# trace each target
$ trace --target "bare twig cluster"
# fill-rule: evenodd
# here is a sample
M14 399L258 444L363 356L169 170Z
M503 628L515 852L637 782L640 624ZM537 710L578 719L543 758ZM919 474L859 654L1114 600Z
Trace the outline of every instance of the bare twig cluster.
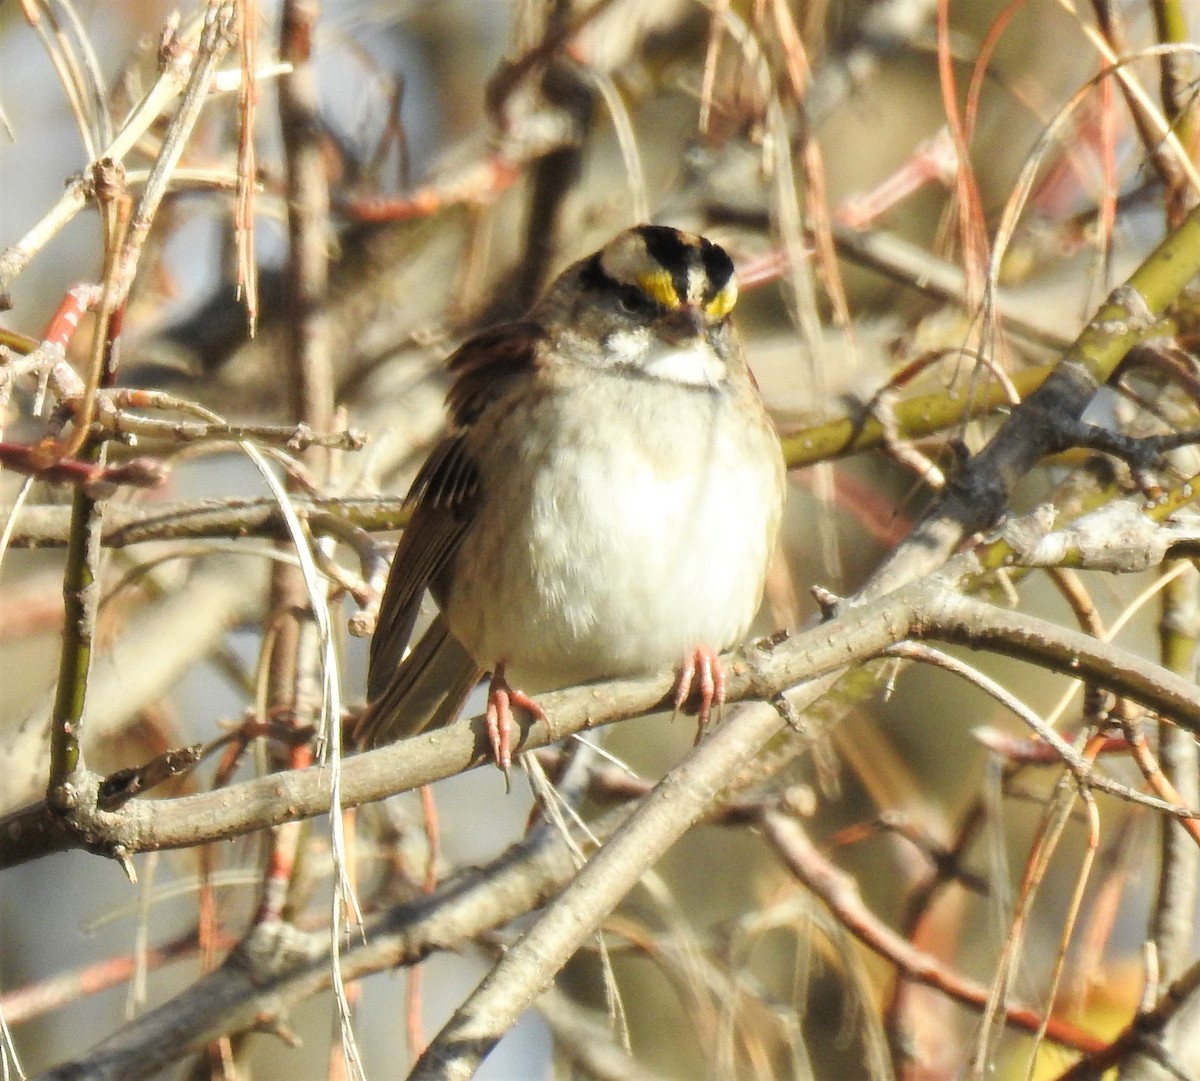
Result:
M15 884L79 850L72 874L102 875L114 860L143 896L136 934L64 971L0 969L0 1059L61 1079L251 1075L259 1042L299 1043L291 1011L311 998L330 1005L328 1033L297 1052L295 1073L366 1077L402 1041L410 1078L469 1078L528 1010L537 1011L571 1077L983 1077L999 1070L1060 1077L1189 1077L1200 1071L1193 929L1200 839L1199 518L1200 371L1194 350L1200 242L1193 32L1200 14L1173 0L1128 9L884 1L866 6L559 0L535 6L437 5L378 30L371 5L207 0L163 21L120 72L71 0L25 0L0 35L47 55L87 165L0 245L0 289L13 295L0 335L0 660L38 629L44 646L0 725L0 873ZM670 708L671 673L551 692L518 737L532 806L523 834L496 836L491 856L462 855L455 823L488 834L502 785L487 776L465 801L442 784L491 760L482 717L361 754L342 746L363 699L354 637L370 632L406 482L440 430L444 354L470 330L523 312L559 266L646 216L715 236L735 255L743 287L743 341L782 429L793 499L759 637L729 656L726 716L690 749L682 725L633 719ZM26 1022L186 959L194 977L152 988L125 1022L42 1047ZM438 955L471 955L484 973L429 1030L423 1014ZM94 270L55 279L51 246L79 218L95 223ZM387 1042L366 1034L358 1020L397 992L371 976L401 967L409 973ZM194 897L186 929L159 927L155 875ZM186 248L201 217L225 250L203 278ZM259 258L268 221L283 222L279 270ZM34 167L1 160L7 190ZM1158 636L1125 629L1156 610Z

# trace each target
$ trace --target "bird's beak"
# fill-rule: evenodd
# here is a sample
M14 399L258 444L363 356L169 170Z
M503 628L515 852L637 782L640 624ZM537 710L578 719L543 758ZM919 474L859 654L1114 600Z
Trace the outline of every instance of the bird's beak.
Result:
M704 313L697 304L684 304L663 316L659 323L659 335L669 343L675 345L694 340L702 335L707 323Z

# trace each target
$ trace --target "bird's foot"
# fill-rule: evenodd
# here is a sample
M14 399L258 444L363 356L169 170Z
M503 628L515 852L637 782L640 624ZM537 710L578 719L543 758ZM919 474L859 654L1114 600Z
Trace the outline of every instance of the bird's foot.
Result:
M513 714L513 706L524 709L536 719L545 719L545 713L533 698L510 685L505 677L503 664L497 664L490 681L486 717L487 732L495 763L504 774L506 790L510 788L510 774L512 762L512 735L516 726Z
M697 645L686 654L679 670L675 686L674 707L679 711L694 695L698 700L698 721L697 742L706 729L714 706L719 710L725 699L726 689L726 678L718 651L707 645Z

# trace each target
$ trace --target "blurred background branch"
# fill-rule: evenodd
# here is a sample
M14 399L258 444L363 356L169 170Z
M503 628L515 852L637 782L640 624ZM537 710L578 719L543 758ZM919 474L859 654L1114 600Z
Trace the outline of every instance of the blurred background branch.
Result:
M1200 402L1196 349L1197 5L750 0L522 0L514 3L200 0L176 14L156 0L85 8L67 0L0 4L0 686L0 933L0 1050L6 1069L70 1077L396 1075L399 1060L420 1076L877 1077L1196 1075L1197 708L1193 484ZM738 327L792 467L785 531L756 633L773 636L736 654L725 723L693 750L694 727L659 716L668 677L560 691L523 735L529 749L605 724L603 755L544 752L509 797L490 769L474 700L463 724L356 757L342 768L337 809L321 755L362 705L365 650L406 485L443 429L444 357L473 330L523 313L556 271L643 217L709 234L733 255L741 278ZM938 661L923 637L961 644ZM585 1051L599 1025L610 1033L602 1054Z

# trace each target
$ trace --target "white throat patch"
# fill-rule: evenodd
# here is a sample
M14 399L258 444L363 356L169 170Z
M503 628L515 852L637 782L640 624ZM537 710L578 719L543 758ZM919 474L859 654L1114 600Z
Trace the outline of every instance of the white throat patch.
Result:
M707 341L698 340L692 344L681 347L673 347L657 341L652 344L641 363L647 373L657 378L694 386L717 386L724 378L726 367Z
M617 331L606 336L604 344L610 354L633 367L637 367L653 378L694 386L716 386L724 380L725 365L709 344L701 339L684 346L669 346L644 329L629 331Z

